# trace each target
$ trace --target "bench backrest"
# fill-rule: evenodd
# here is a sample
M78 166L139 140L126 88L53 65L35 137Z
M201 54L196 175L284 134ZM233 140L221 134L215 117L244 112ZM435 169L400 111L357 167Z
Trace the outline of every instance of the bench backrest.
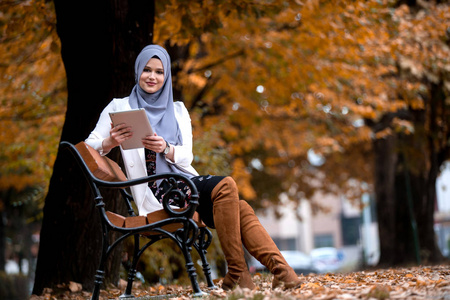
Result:
M84 142L79 142L75 146L86 164L95 177L101 180L114 182L121 181L126 181L127 179L125 175L117 163L105 156L101 156L98 151L97 151L86 143Z

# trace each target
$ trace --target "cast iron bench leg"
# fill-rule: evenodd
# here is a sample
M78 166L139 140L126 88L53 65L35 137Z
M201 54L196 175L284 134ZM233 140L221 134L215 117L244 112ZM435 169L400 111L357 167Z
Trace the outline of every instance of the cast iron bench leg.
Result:
M193 261L190 253L191 247L186 247L188 246L183 245L183 253L185 257L186 261L186 269L188 273L188 275L190 279L193 290L193 297L201 297L205 295L205 294L200 288L197 280L197 276Z
M211 275L211 269L209 264L206 258L207 249L209 245L212 238L212 235L210 231L206 228L200 228L200 232L199 236L198 243L195 243L194 246L199 254L200 257L202 262L202 267L204 274L206 278L208 288L216 288L216 287L213 282ZM206 244L205 243L205 237L207 237L208 238Z
M108 256L108 252L107 250L109 246L108 239L108 230L105 224L102 221L102 252L101 254L99 266L96 272L95 278L94 281L94 289L92 295L92 300L99 300L100 288L103 283L103 281L105 276L104 265L105 267L105 262ZM102 199L103 198L99 197L95 199L98 200L98 205L102 205L103 204Z
M139 257L139 252L140 246L139 235L135 235L134 238L134 252L132 264L128 272L128 281L126 289L124 293L118 298L134 298L134 295L131 294L132 290L132 286L137 272L137 264Z
M189 235L192 234L198 237L198 227L194 224L192 228L190 225L185 224L184 229L177 234L177 242L182 251L185 258L186 264L186 268L188 275L190 279L193 290L193 297L201 297L208 294L203 292L200 288L197 280L197 276L191 254L192 249L191 245L195 242L191 240L191 244L188 245Z
M95 274L94 289L92 295L91 300L97 300L99 299L100 289L101 285L102 285L105 274L105 272L101 269L103 269L103 265L102 267L98 269L96 275Z

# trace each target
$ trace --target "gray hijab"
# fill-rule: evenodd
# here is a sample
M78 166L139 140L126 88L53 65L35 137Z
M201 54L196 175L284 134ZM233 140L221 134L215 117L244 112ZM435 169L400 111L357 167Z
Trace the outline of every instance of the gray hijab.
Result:
M136 60L135 65L135 77L136 83L129 97L130 106L134 109L141 108L145 109L151 125L155 132L160 136L164 137L165 140L174 145L181 145L183 141L180 129L177 121L175 117L173 99L171 71L171 64L170 57L165 49L157 45L148 45L141 51ZM139 85L139 80L144 68L150 59L155 56L158 57L162 62L164 70L164 84L160 90L152 94L145 92Z
M135 65L135 77L136 83L129 97L130 106L134 109L140 108L144 108L149 119L151 126L158 135L163 137L168 142L173 145L182 145L183 141L181 132L175 116L173 99L170 56L163 47L156 45L148 45L141 51L136 60ZM148 61L155 56L161 60L164 70L164 82L162 88L158 91L152 94L145 92L139 85L139 79ZM156 173L169 172L180 172L180 170L168 164L162 154L157 153L156 169Z

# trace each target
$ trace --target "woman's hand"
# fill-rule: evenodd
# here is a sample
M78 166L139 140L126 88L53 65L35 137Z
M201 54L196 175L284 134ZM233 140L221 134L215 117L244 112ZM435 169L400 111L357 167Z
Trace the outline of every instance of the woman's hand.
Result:
M113 148L120 145L121 144L128 139L132 137L133 134L132 127L123 123L115 126L111 125L110 136L107 138L103 140L102 148L103 146L103 152L107 153Z
M163 152L167 146L166 142L163 137L159 136L158 136L155 132L153 136L147 136L141 140L144 146L144 147L157 153L163 153ZM170 149L168 154L164 156L173 162L174 162L174 156L175 150L173 146L169 144Z
M142 144L143 142L144 147L157 153L161 153L165 150L166 146L166 142L163 137L159 136L158 136L155 132L153 136L147 136L142 139Z

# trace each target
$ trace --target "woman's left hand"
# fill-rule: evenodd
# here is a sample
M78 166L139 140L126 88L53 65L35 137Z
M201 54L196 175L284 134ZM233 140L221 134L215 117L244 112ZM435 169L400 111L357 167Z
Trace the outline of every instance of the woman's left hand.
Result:
M165 150L166 146L166 142L163 137L159 136L156 133L152 136L147 136L142 139L142 144L143 142L144 147L157 153L161 153Z

